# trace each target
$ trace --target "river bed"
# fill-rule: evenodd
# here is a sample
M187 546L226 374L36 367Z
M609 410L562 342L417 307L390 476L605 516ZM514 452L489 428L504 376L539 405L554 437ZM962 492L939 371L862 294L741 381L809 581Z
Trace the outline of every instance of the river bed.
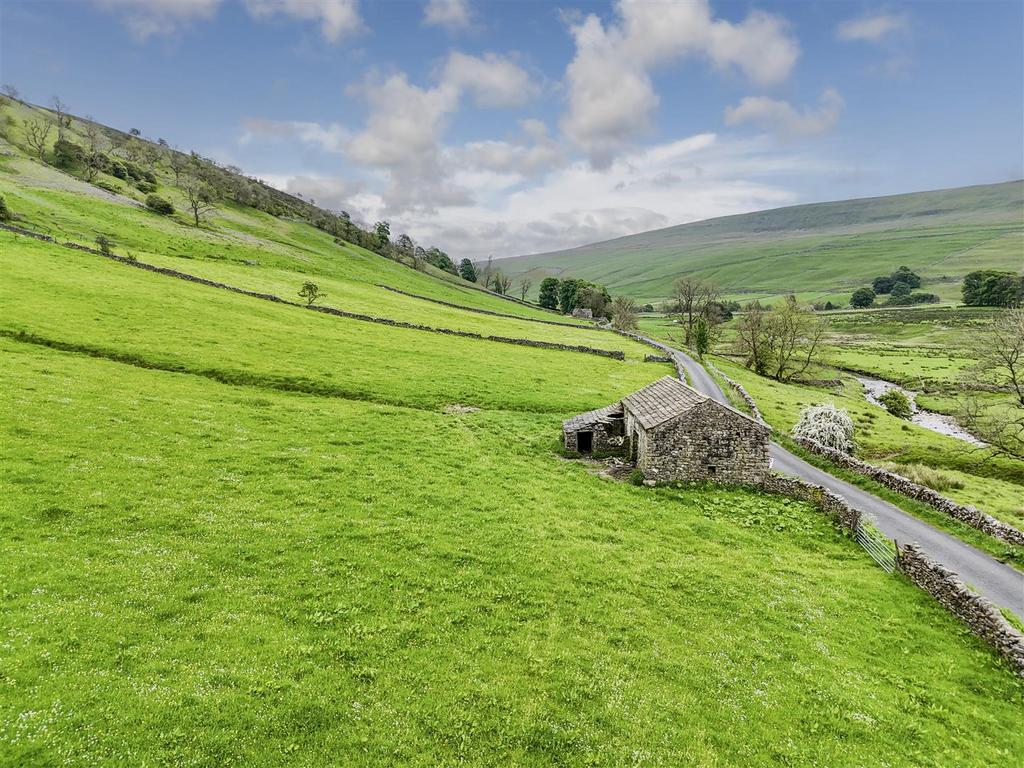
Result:
M912 412L911 421L920 426L940 434L952 437L977 446L982 446L986 444L964 429L959 424L953 417L919 408L916 403L916 392L904 388L892 382L862 375L856 375L857 380L864 386L865 397L869 402L884 408L878 398L886 392L895 389L905 394L910 402Z

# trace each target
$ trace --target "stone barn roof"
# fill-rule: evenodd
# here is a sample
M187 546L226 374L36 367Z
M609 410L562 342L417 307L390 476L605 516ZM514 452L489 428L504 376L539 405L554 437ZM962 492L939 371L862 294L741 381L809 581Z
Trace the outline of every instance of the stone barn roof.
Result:
M622 417L622 406L619 402L591 411L580 414L567 420L563 421L563 430L570 432L574 432L591 428L597 424L608 424L614 416Z
M667 376L622 399L622 405L634 416L644 429L651 429L671 419L686 413L711 399L697 391L675 377ZM744 417L767 430L768 426L724 404L713 401L717 405Z

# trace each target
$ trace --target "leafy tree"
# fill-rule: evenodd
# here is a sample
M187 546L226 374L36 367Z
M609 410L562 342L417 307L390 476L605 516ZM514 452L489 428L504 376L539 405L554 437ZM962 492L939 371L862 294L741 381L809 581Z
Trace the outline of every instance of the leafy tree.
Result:
M704 316L697 318L693 328L692 339L693 350L697 353L698 357L702 360L711 347L711 325Z
M312 306L318 300L325 298L326 294L321 292L317 284L307 280L297 294L306 301L307 306Z
M3 195L0 195L0 222L6 222L12 220L13 214L9 208Z
M890 292L891 296L898 298L904 297L910 295L912 288L910 284L899 279L898 281L894 282Z
M532 285L532 281L528 279L521 279L519 285L521 300L526 301L526 298Z
M620 330L629 331L635 330L638 326L639 311L636 302L631 298L623 296L618 296L611 303L611 318L613 327Z
M793 437L800 437L812 440L826 446L852 455L855 449L854 436L854 425L846 410L837 408L833 403L804 407L798 421L791 433Z
M423 257L425 261L442 270L454 274L459 274L454 263L447 253L435 247L431 247L425 251Z
M894 280L889 276L877 276L872 283L872 289L876 295L888 294L891 291Z
M577 307L589 308L594 318L608 316L611 302L611 298L606 288L592 283L585 283L581 288L577 296Z
M53 165L64 170L72 170L83 164L85 160L85 154L80 146L63 138L58 138L54 144L53 155Z
M546 277L541 282L539 289L539 306L549 309L557 309L559 302L560 282L557 278L551 277Z
M904 283L908 285L910 289L915 289L920 287L922 282L920 277L906 266L901 266L892 274L893 286L897 283Z
M390 224L386 221L378 221L374 227L374 232L381 246L385 246L389 244L390 240Z
M897 389L890 389L881 395L878 399L888 412L892 415L902 419L911 419L913 412L909 398L901 391Z
M114 243L112 239L102 234L96 237L95 241L100 250L103 254L110 255L112 254L112 250Z
M189 176L184 179L181 187L186 199L189 208L193 216L196 228L200 226L202 217L216 209L213 203L215 193L212 188L196 176Z
M562 313L567 314L571 314L578 305L579 294L584 286L584 282L578 279L570 278L561 281L559 288L559 306Z
M23 122L26 141L29 145L36 153L39 159L43 160L50 132L53 126L52 122L48 120L26 119Z
M649 303L643 305L642 310L642 311L647 313L651 313L655 311L655 309L653 305Z
M824 328L822 321L814 315L813 310L799 304L794 296L788 296L782 303L767 311L752 311L745 313L737 329L736 349L744 358L747 367L762 375L767 375L779 381L788 381L802 374L816 361Z
M473 263L467 258L463 258L460 263L459 268L459 275L464 279L470 282L475 283L477 280L477 274Z
M860 288L853 293L850 300L850 306L856 308L865 308L873 305L876 297L876 291L871 288Z
M147 209L162 215L170 215L174 213L174 206L167 200L154 194L149 194L146 198L145 202Z
M1024 302L1024 276L1007 271L989 270L977 270L966 275L962 287L963 304L975 306L1015 307Z

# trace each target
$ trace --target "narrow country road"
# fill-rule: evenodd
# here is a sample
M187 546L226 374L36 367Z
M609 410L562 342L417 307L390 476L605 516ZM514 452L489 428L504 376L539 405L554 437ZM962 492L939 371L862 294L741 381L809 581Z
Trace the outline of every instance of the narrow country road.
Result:
M1019 617L1024 617L1024 575L955 537L939 530L878 497L809 464L773 442L770 448L774 469L782 473L796 476L829 489L846 500L851 506L869 515L884 534L902 544L916 542L933 558L958 574L964 582L996 604L1011 610ZM674 349L672 353L689 377L691 385L699 391L723 403L729 402L716 382L700 363L684 353Z

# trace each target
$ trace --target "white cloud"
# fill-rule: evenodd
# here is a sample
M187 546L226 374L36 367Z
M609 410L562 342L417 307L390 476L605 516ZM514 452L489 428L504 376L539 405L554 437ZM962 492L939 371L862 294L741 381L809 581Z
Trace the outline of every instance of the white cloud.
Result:
M468 0L429 0L424 9L424 16L423 23L429 26L440 26L451 32L456 32L468 28L472 23L472 16Z
M501 107L520 106L537 94L538 88L531 81L527 72L510 60L493 53L486 53L482 58L457 52L451 53L444 67L441 81L472 94L477 104L484 107Z
M247 10L257 19L267 18L276 14L282 14L299 19L319 22L323 37L328 41L334 43L347 36L357 33L363 29L363 23L359 13L357 0L244 0Z
M256 141L297 139L305 143L317 146L325 151L333 153L342 153L351 133L341 125L334 123L324 126L314 122L294 121L279 121L250 117L243 119L243 132L239 140L240 144L247 145Z
M908 29L909 25L909 18L904 14L877 13L842 22L837 28L836 32L838 39L845 41L855 41L878 42L893 34Z
M193 21L212 18L223 0L95 0L99 8L122 15L124 23L133 36L142 41L154 36L174 34ZM254 18L265 19L279 13L298 19L319 22L323 37L332 43L361 30L363 26L358 10L358 0L243 0L247 10Z
M806 107L799 111L788 102L764 97L745 97L737 106L725 108L725 124L734 125L746 122L753 122L769 128L782 138L791 138L824 134L831 130L836 124L844 106L844 101L836 89L828 88L820 95L818 107L814 108Z
M537 176L562 167L566 161L564 149L548 133L546 125L539 120L529 119L519 122L523 136L510 140L489 140L470 142L458 148L448 150L446 154L453 167L466 171L487 172L503 175L513 184L526 178Z
M154 36L175 33L193 21L210 18L214 15L222 0L97 0L97 4L101 9L121 15L123 22L131 35L142 42Z
M616 20L607 26L595 15L589 15L570 26L577 53L565 72L570 106L561 124L566 134L589 155L593 164L605 167L631 140L646 131L658 102L649 74L654 69L684 56L703 56L721 70L737 69L758 85L772 85L787 78L800 52L784 18L753 10L740 24L714 18L706 0L676 0L654 3L643 0L619 0Z
M312 175L296 175L264 174L257 177L271 186L291 194L298 194L307 200L311 200L321 207L333 210L347 210L352 206L352 202L363 190L363 185L341 178Z

